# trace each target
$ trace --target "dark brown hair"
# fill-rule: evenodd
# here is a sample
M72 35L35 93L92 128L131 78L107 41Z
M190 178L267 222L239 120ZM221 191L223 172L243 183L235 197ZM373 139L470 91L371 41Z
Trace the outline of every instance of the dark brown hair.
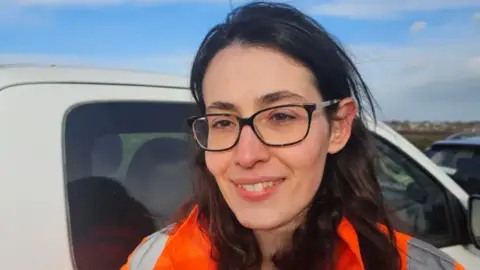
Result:
M339 43L322 28L316 21L289 5L260 2L255 2L235 9L227 16L226 21L213 27L200 45L192 66L190 84L192 93L201 111L205 112L202 84L207 67L214 56L223 49L232 44L267 47L277 50L305 65L314 75L317 88L324 100L338 99L353 97L358 102L360 115L354 122L351 136L345 147L339 153L328 155L322 183L314 197L307 214L305 225L295 230L292 237L291 246L279 251L272 259L278 269L325 269L334 267L335 246L340 241L336 230L343 216L354 226L358 235L363 261L366 269L378 269L393 270L400 269L400 261L393 234L393 229L388 219L376 175L375 165L376 152L371 133L363 123L367 113L375 118L374 103L369 90L356 68ZM212 243L212 256L221 270L240 269L260 269L263 257L252 231L242 226L237 220L223 198L214 178L208 170L205 161L205 153L199 149L195 161L196 178L194 184L194 194L189 206L198 205L200 213L198 219L200 226ZM336 107L326 112L331 121L334 121ZM381 223L387 227L388 234L383 233L376 224Z

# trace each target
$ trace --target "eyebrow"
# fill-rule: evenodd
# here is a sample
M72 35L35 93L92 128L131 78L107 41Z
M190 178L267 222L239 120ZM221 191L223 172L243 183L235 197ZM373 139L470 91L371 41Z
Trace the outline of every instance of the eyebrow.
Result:
M231 103L227 102L217 101L209 105L206 109L209 110L215 109L220 110L232 111L236 111L237 110L235 105Z
M282 91L278 91L271 93L267 94L257 99L256 102L261 105L267 105L286 99L298 99L304 101L305 99L304 97L300 95L287 90L280 90Z
M255 102L262 106L268 105L285 99L298 99L303 101L306 99L300 95L287 90L281 90L275 92L269 93L256 99ZM206 107L207 111L217 109L217 110L234 111L238 111L238 108L234 104L227 102L220 101L216 101Z

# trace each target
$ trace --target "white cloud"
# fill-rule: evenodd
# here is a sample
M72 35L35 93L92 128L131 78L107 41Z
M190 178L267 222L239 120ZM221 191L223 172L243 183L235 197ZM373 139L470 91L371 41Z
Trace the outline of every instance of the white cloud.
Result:
M423 30L427 27L427 23L423 21L416 21L418 22L414 22L410 27L410 32L415 33L419 32Z
M480 11L475 13L474 14L472 17L473 19L480 22Z
M445 39L425 40L398 47L370 44L357 44L350 47L355 56L360 71L371 88L383 112L383 118L391 119L434 120L478 120L480 109L477 104L480 100L480 93L479 89L480 81L480 35L452 41Z
M106 6L124 4L135 4L139 5L152 4L160 4L193 3L210 3L229 4L229 0L7 0L13 5L24 6ZM232 3L245 2L244 0L232 0Z
M392 19L400 16L408 12L434 11L461 8L480 7L480 1L476 0L393 0L330 0L320 4L316 5L312 8L312 12L319 15L345 17L352 19Z
M471 72L479 76L480 76L480 55L472 57L469 61L468 60L467 66Z
M12 24L19 25L40 26L50 22L50 17L47 12L37 10L29 9L12 3L7 0L0 0L0 25L7 25Z
M67 5L65 6L72 5L100 5L119 4L127 2L132 2L133 1L124 0L11 0L12 4L15 4L23 6L36 5Z
M23 11L20 7L14 6L0 0L0 23L8 23L14 21L15 21L23 15Z

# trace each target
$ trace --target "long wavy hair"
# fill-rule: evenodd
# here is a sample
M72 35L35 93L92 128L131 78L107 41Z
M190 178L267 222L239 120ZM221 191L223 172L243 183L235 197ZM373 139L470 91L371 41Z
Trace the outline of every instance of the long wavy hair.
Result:
M305 224L294 231L289 247L276 253L272 259L276 267L283 270L298 269L333 269L335 265L335 248L340 240L336 230L343 216L352 224L358 235L363 263L366 269L378 269L393 270L400 269L400 258L396 245L392 227L389 221L375 172L377 154L371 133L364 124L365 117L370 116L375 119L375 103L368 88L354 64L342 47L325 29L314 20L290 5L261 2L254 2L235 9L229 14L224 22L213 27L208 33L199 47L192 66L190 85L192 94L201 112L205 112L202 85L206 70L211 60L219 51L233 44L270 48L281 52L305 65L314 75L317 88L324 100L338 99L353 97L359 106L359 115L354 121L351 136L345 147L338 153L328 155L322 183L313 199L306 216ZM199 208L198 224L212 244L211 256L220 270L247 269L260 269L262 262L262 254L252 230L242 226L238 221L222 196L215 179L206 167L204 150L198 149L194 164L195 169L194 192L192 199L182 209L176 221L181 222L193 205ZM327 117L333 122L337 107L326 111ZM380 230L377 223L385 225L387 232Z

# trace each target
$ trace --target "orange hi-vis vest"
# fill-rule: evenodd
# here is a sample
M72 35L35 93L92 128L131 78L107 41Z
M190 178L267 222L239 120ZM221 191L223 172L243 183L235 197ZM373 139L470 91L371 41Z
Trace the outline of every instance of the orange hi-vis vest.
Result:
M210 243L200 229L197 223L198 208L195 207L187 219L178 226L169 235L168 228L157 232L144 239L136 249L129 257L127 263L119 270L216 270L216 264L210 257ZM397 244L401 258L402 270L460 270L466 269L445 253L431 245L401 233L395 232ZM335 269L344 270L364 270L358 239L355 228L344 218L337 229L338 234L342 241L338 249L339 258Z

